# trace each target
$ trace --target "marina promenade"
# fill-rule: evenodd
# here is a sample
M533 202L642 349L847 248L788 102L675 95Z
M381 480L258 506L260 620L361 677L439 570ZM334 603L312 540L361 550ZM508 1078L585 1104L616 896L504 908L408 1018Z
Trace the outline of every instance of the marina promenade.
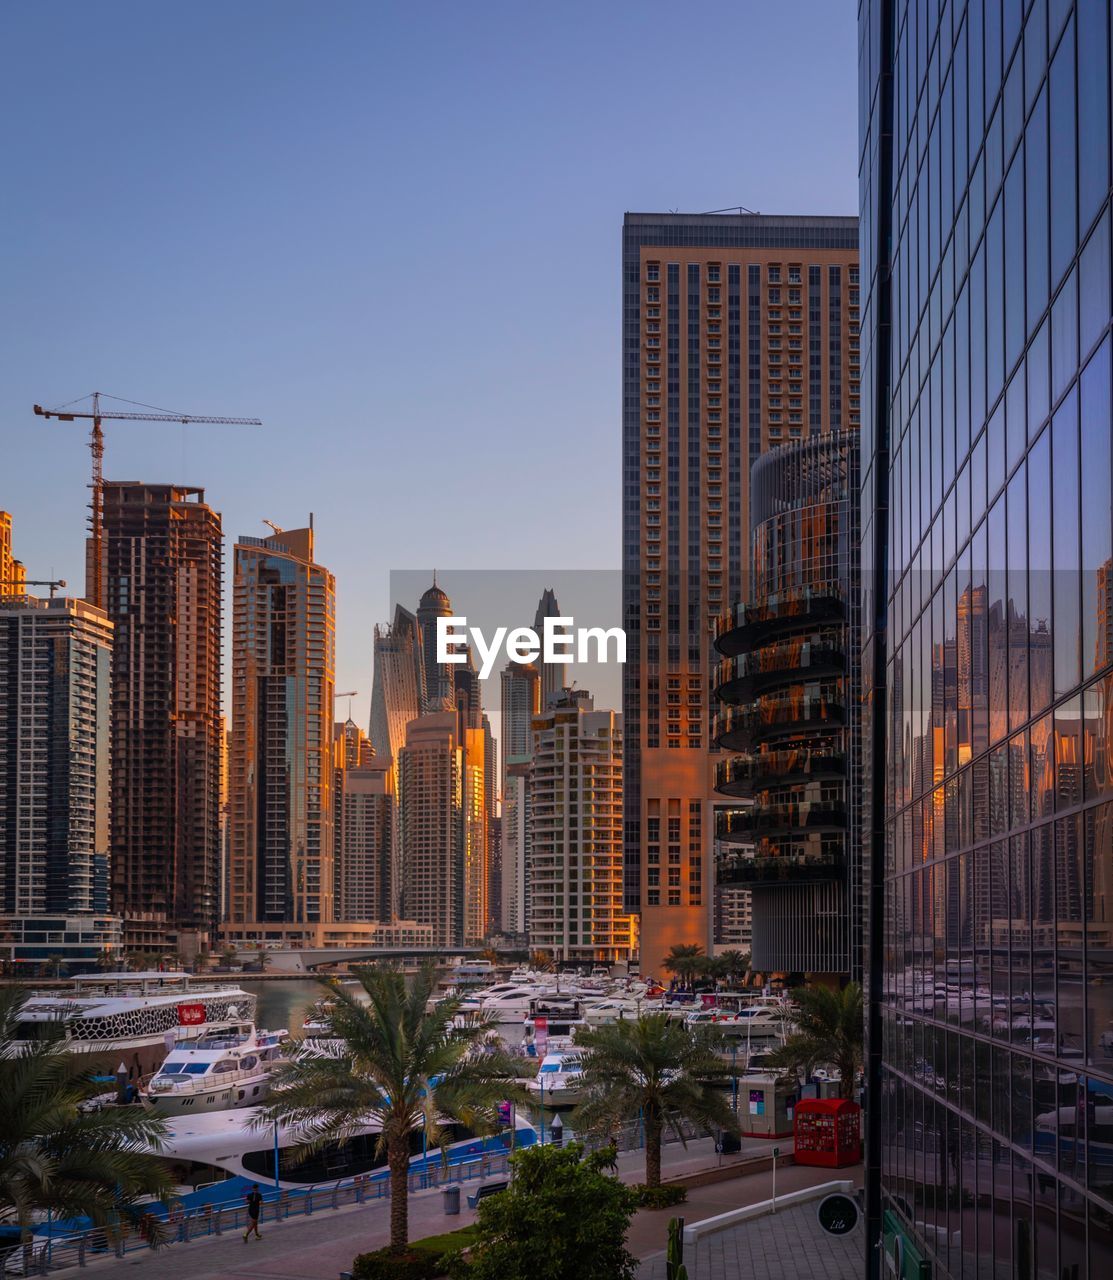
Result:
M292 1218L277 1224L262 1220L262 1240L245 1243L238 1232L153 1251L91 1261L86 1268L52 1272L52 1276L125 1276L130 1280L333 1280L349 1267L356 1253L384 1246L389 1239L388 1203L382 1201ZM688 1202L674 1211L640 1211L633 1221L628 1239L631 1252L647 1260L664 1248L668 1218L679 1213L690 1223L770 1198L771 1174L766 1172L745 1175L690 1190ZM692 1175L767 1153L772 1143L747 1141L740 1156L718 1157L710 1139L701 1139L684 1148L676 1144L665 1149L665 1178ZM469 1224L476 1215L463 1204L459 1217L445 1217L439 1190L410 1196L410 1237L417 1239ZM831 1170L788 1167L777 1170L777 1194L831 1180ZM645 1157L632 1151L619 1157L619 1173L625 1182L641 1181ZM854 1177L858 1171L850 1170L839 1175Z

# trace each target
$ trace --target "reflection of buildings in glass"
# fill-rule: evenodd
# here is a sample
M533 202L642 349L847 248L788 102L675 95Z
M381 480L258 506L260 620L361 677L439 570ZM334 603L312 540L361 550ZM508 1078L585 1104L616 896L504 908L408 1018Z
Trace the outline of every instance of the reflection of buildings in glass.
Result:
M860 872L850 825L859 787L855 767L857 684L857 503L857 438L850 432L814 436L763 455L751 469L751 599L723 616L715 643L722 656L713 683L724 706L713 727L720 748L736 752L718 765L718 787L725 794L751 799L750 806L719 811L715 827L723 849L716 868L719 885L746 885L751 896L753 966L757 971L842 975L861 973Z
M885 819L865 856L884 904L884 972L869 975L880 1002L881 1068L868 1082L880 1106L869 1134L869 1248L900 1234L931 1261L934 1276L1113 1274L1113 1172L1107 1139L1113 1108L1113 834L1108 761L1113 438L1110 407L1110 29L1108 5L1029 6L966 5L958 22L909 23L887 0L864 0L861 12L863 273L867 279L863 363L877 374L863 421L863 523L872 575L863 585L884 607L863 615L868 742L885 762ZM923 76L924 51L933 50L933 73ZM886 679L889 708L872 681ZM947 178L932 181L936 155Z

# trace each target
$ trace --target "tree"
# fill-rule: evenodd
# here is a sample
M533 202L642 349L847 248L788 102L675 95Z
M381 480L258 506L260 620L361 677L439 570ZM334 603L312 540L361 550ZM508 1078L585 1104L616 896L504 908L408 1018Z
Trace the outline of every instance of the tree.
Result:
M229 969L236 963L238 954L237 948L230 944L225 944L221 950L221 967L225 969Z
M614 1152L610 1148L586 1157L580 1144L561 1147L534 1146L512 1156L514 1176L508 1190L479 1202L478 1239L470 1254L469 1280L634 1280L639 1263L623 1246L636 1201L631 1191L603 1171Z
M487 945L481 953L481 958L496 966L501 963L501 955L497 948L493 945Z
M695 1033L663 1012L579 1031L575 1041L582 1054L584 1100L574 1114L573 1125L577 1132L612 1132L616 1124L642 1117L645 1129L647 1187L658 1187L661 1180L661 1143L666 1129L684 1141L681 1123L686 1120L708 1129L740 1130L736 1118L719 1087L729 1080L729 1069L718 1051L722 1042L712 1029L700 1028Z
M164 1164L155 1153L166 1131L165 1121L140 1107L81 1110L78 1106L104 1087L91 1079L97 1064L87 1053L76 1053L66 1047L59 1022L56 1035L11 1046L27 992L17 987L0 988L0 1041L8 1047L0 1057L0 1214L18 1223L25 1246L29 1246L35 1215L50 1211L59 1219L89 1219L94 1225L111 1227L124 1216L137 1222L151 1206L151 1197L167 1205L172 1185Z
M55 978L59 978L67 962L65 956L59 953L53 953L47 958L46 965L48 973Z
M726 977L732 982L739 982L744 980L750 971L751 954L737 950L729 950L723 952L717 957L723 966Z
M852 981L839 991L824 987L797 988L792 994L798 1008L792 1018L796 1028L783 1045L769 1055L773 1066L809 1075L818 1064L831 1063L840 1073L839 1097L852 1099L858 1074L863 1064L863 994L860 984Z
M540 972L551 972L555 971L555 962L551 953L545 950L532 950L529 956L529 963L532 968Z
M270 951L263 945L259 945L256 956L260 971L265 973L270 961Z
M665 968L683 981L691 981L701 970L707 958L703 948L694 944L674 944L663 962Z
M497 1104L505 1099L525 1098L514 1082L515 1065L503 1054L475 1052L490 1035L492 1024L479 1020L455 1025L462 1000L451 996L427 1008L436 984L434 966L425 964L408 992L403 973L392 969L362 968L353 971L363 990L360 1000L337 982L322 980L329 989L331 1030L346 1049L336 1059L299 1055L278 1073L269 1103L260 1112L256 1124L263 1128L277 1121L292 1127L306 1156L334 1144L343 1145L372 1125L380 1129L380 1144L386 1155L390 1179L391 1249L402 1253L408 1242L408 1188L411 1132L424 1126L431 1146L447 1141L444 1119L459 1120L475 1131L492 1132L497 1126Z

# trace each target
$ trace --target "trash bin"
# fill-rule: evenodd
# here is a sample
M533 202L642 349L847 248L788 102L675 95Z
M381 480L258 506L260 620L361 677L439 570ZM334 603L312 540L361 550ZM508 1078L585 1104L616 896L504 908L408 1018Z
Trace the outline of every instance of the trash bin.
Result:
M460 1185L448 1185L442 1189L444 1215L460 1215Z
M741 1139L737 1135L721 1129L717 1135L716 1146L716 1151L722 1154L738 1154L741 1150Z

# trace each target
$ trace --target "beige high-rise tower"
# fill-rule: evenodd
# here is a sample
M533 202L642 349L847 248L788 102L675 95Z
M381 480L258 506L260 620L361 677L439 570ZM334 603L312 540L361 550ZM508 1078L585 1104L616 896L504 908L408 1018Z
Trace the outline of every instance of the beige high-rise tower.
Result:
M624 671L624 836L626 905L641 915L640 960L642 973L662 975L663 959L674 944L710 945L716 756L709 739L711 636L718 615L746 597L750 547L750 469L768 448L832 429L855 430L860 417L857 218L739 214L626 214L623 238L623 613L628 655Z
M234 552L230 796L229 915L233 922L327 923L334 919L333 707L335 662L335 578L329 570L314 561L313 529L280 531L267 538L240 538Z
M483 938L488 914L486 861L487 821L485 796L484 737L482 729L460 728L457 713L446 711L423 716L408 725L405 745L400 752L399 767L401 842L402 911L405 918L432 925L434 945L458 945Z
M589 693L567 689L551 697L549 707L534 718L534 751L529 780L530 868L529 938L531 946L549 951L555 959L610 962L629 960L632 943L631 918L623 909L622 868L622 716L610 710L596 711Z

